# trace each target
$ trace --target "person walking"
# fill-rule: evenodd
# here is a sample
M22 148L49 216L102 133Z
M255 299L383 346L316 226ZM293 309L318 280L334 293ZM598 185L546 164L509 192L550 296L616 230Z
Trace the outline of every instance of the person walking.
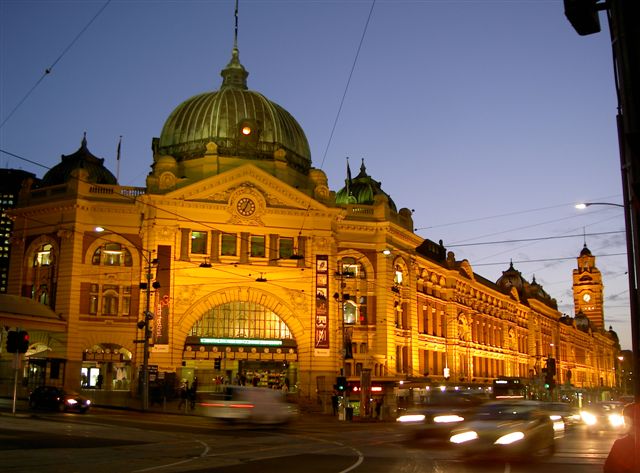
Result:
M613 444L603 467L603 473L640 473L640 434L640 404L636 403L631 403L622 410L626 425L630 426L626 435L617 439Z
M180 400L178 406L178 410L182 409L184 405L185 409L186 409L187 404L188 390L189 388L188 383L186 379L182 379L180 385L178 389L178 395Z

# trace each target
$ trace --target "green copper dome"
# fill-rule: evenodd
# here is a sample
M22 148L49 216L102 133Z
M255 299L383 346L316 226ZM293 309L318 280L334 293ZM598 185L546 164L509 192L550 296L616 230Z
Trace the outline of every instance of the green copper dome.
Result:
M156 154L173 156L177 162L201 157L206 153L208 143L214 142L219 156L238 156L242 158L265 160L285 160L290 167L307 175L311 165L310 151L307 139L301 127L289 112L257 92L248 90L246 80L248 73L240 63L238 49L234 47L231 61L221 73L223 80L220 90L197 95L185 101L174 110L166 121L157 144Z
M397 209L391 197L382 190L380 182L376 181L368 175L364 163L363 159L359 174L354 178L351 177L350 167L347 162L347 178L345 181L345 187L337 192L335 200L337 204L358 204L373 205L376 195L384 195L388 200L389 207L397 213Z

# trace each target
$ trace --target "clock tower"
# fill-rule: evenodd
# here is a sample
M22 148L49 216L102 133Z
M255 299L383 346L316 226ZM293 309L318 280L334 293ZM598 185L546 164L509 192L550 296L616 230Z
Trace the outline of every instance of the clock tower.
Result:
M573 290L575 314L582 312L593 324L597 329L604 329L603 298L603 289L602 276L595 264L595 258L585 244L577 259L578 267L573 270Z

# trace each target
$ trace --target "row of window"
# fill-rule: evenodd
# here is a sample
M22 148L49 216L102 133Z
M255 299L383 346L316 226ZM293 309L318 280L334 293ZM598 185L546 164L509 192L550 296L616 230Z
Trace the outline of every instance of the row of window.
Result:
M211 254L209 241L212 232L214 238L218 236L218 232L198 231L190 231L190 242L189 249L191 255L200 255L205 256ZM240 237L235 233L219 233L219 256L238 256L239 249ZM251 257L258 258L263 258L267 257L267 237L264 235L248 235L248 252ZM295 253L295 245L294 238L288 237L277 236L277 257L281 259L287 259L292 257Z

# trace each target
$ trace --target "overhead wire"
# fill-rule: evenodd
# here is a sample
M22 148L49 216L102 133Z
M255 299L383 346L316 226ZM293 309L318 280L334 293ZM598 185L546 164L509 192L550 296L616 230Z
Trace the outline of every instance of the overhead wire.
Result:
M81 30L59 55L50 66L46 68L42 75L10 112L0 124L0 129L1 129L41 83L53 70L53 69L58 63L91 25L95 21L111 2L111 0L107 0L98 11Z

